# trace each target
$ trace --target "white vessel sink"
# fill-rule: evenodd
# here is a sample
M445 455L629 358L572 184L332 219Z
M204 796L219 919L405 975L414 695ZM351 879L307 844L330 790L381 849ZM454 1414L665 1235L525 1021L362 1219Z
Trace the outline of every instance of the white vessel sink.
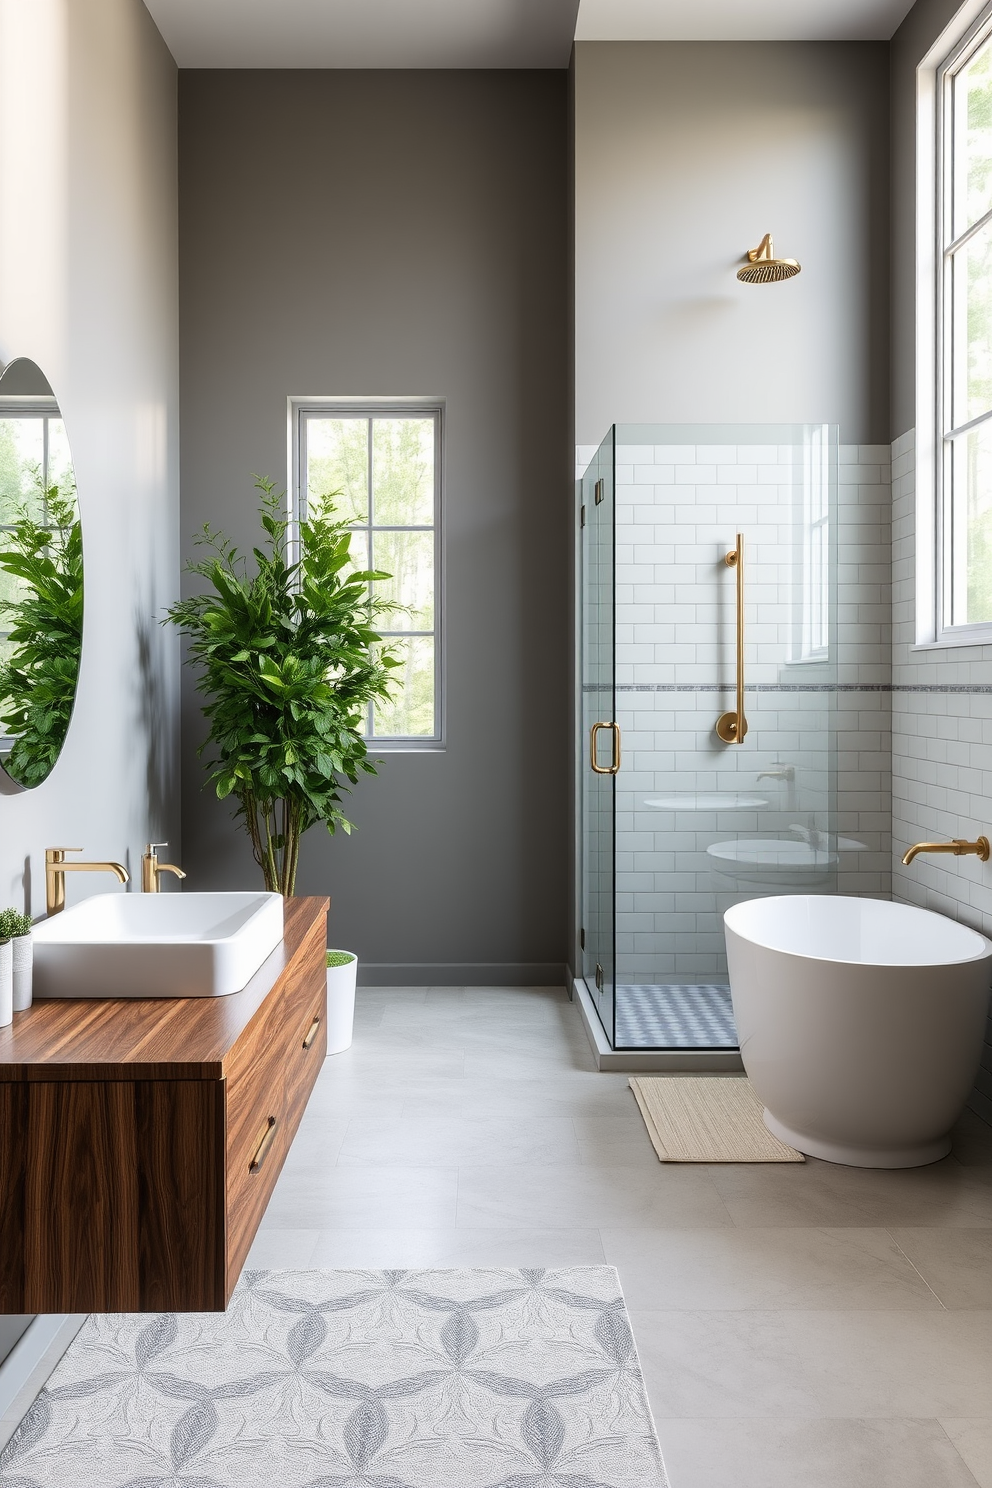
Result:
M283 898L275 893L190 893L168 894L99 894L34 926L34 998L128 998L225 996L243 988L283 938Z

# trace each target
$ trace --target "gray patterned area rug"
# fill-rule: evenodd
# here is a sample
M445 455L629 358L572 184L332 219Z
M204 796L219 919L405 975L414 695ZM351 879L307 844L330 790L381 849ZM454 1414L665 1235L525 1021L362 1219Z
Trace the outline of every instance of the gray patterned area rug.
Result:
M616 1271L606 1266L556 1270L246 1271L225 1314L95 1315L88 1320L0 1457L1 1488L374 1488L666 1488L664 1471Z

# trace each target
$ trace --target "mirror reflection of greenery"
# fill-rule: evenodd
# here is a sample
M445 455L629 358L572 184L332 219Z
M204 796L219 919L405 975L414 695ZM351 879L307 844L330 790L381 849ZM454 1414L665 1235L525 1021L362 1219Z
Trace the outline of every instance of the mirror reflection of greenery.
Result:
M83 566L81 528L73 487L50 486L37 519L24 504L12 513L14 519L0 534L0 573L14 580L11 597L0 599L0 631L6 634L0 661L0 731L13 742L2 764L9 775L27 788L41 783L52 770L64 742L73 708L81 653L83 608Z
M317 822L349 832L352 826L341 810L342 794L364 774L376 774L359 729L370 700L388 698L396 659L382 641L376 625L393 607L370 594L370 586L387 575L351 568L349 522L337 519L332 498L325 498L299 527L300 559L293 561L283 495L271 480L256 477L265 547L254 546L250 564L224 534L205 525L196 541L208 552L204 560L187 563L187 571L207 582L205 591L172 605L166 616L188 639L187 661L197 668L208 732L200 751L209 757L209 777L220 800L233 796L269 891L294 893L300 836Z

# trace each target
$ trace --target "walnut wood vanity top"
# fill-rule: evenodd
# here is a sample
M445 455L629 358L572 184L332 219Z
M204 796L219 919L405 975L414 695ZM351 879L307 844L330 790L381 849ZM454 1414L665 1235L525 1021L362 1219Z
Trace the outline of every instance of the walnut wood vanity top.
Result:
M223 997L162 999L50 1000L36 1002L27 1012L14 1015L13 1025L0 1029L0 1082L70 1080L213 1080L226 1078L228 1061L240 1037L288 964L315 936L323 940L329 900L320 896L286 899L284 939L243 991Z

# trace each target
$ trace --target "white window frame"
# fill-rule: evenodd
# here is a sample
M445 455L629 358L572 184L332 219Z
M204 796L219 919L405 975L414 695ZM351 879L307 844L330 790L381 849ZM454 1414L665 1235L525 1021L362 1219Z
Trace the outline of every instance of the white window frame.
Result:
M949 440L944 418L945 400L950 397L949 338L946 327L947 285L949 277L949 251L956 240L949 239L951 176L947 127L948 98L951 79L992 34L992 4L987 0L966 0L917 69L917 132L916 539L916 648L973 646L992 643L992 621L957 626L947 622L945 577L950 559L950 545L945 543L946 513L950 498L948 479ZM956 434L973 426L966 423Z
M370 753L406 753L443 752L446 745L444 547L443 508L445 399L436 397L363 397L317 395L290 397L288 401L288 460L290 472L287 498L293 556L297 553L298 522L306 506L305 474L306 470L305 426L307 415L366 417L435 417L434 562L434 668L435 733L430 736L366 736Z

